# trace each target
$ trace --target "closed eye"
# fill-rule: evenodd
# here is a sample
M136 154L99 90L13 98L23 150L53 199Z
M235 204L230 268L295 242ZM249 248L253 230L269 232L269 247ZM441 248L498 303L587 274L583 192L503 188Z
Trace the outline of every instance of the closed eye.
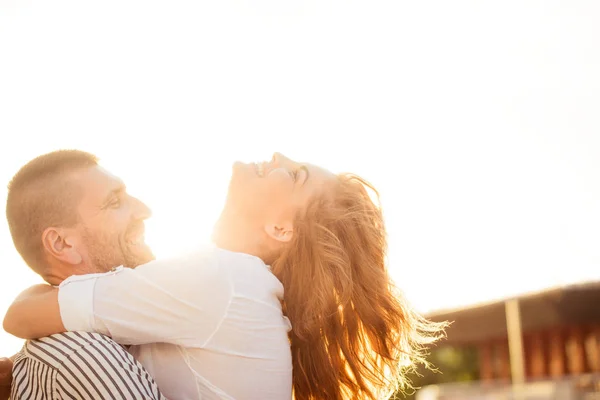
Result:
M102 208L106 209L109 208L113 208L115 209L120 207L121 205L121 201L120 197L114 197Z
M290 169L289 174L292 178L296 183L298 176L298 170L291 170Z
M126 194L126 189L124 185L121 185L111 191L106 197L103 203L102 209L113 208L119 208L121 205L122 199Z

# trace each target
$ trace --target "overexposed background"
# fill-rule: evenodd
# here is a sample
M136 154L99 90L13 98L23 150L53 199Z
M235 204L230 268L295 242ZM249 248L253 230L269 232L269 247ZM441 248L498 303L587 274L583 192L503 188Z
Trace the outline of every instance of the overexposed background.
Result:
M273 150L338 171L351 171L370 179L380 190L389 231L391 273L410 301L421 311L461 306L563 284L600 278L600 3L596 1L430 1L426 2L374 1L160 1L2 0L0 10L0 183L6 184L19 167L37 155L60 148L78 148L96 153L107 167L126 181L132 193L149 203L155 214L148 224L147 237L159 257L173 254L207 240L223 200L232 161L269 159ZM4 218L0 222L0 316L20 291L38 280L14 250ZM1 332L0 356L14 354L21 342Z

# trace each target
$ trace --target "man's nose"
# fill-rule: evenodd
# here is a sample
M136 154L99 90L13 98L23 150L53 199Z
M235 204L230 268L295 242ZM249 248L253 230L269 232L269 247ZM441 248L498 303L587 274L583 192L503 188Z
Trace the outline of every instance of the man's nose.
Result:
M140 200L132 196L131 198L134 217L135 219L139 220L143 220L147 219L151 217L152 213L151 209L143 202Z

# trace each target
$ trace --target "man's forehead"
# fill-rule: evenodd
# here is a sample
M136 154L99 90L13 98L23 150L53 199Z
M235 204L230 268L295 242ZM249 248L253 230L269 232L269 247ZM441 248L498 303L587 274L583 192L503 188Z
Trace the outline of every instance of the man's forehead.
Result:
M109 180L113 182L115 182L119 185L123 185L123 181L118 177L103 167L99 165L96 168L98 172Z
M84 192L84 197L103 197L112 192L124 186L123 181L115 175L110 172L103 167L98 165L87 169L81 172L77 178L79 184Z

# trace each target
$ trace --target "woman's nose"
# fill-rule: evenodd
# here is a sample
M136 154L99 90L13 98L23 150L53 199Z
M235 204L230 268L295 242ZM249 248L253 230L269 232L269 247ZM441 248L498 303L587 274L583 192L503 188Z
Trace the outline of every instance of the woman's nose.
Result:
M291 162L287 157L282 154L278 152L275 152L273 155L272 162L277 166L283 166L290 163Z

